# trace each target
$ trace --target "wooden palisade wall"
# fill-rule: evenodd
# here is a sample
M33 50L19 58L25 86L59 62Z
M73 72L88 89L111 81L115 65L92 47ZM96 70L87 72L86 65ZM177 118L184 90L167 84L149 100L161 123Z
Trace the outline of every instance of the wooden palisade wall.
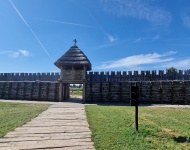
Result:
M5 82L1 81L0 84L0 99L4 99L23 100L29 100L46 101L58 101L59 83L55 82L26 82L7 81Z
M57 73L51 72L53 73L0 73L0 81L37 81L35 80L44 81L58 81L58 80L60 77L60 73L56 72Z
M85 91L85 102L120 102L129 103L130 89L130 85L136 82L139 87L140 92L139 93L140 97L139 98L140 102L145 103L159 103L182 104L190 104L190 70L182 70L171 72L169 71L165 72L162 70L157 72L155 71L143 71L139 72L137 71L131 72L133 71L114 72L116 71L108 72L87 72L86 76ZM12 99L29 100L52 101L58 101L59 89L59 83L57 82L60 77L60 73L0 73L0 99Z
M133 71L135 72L129 71L122 71L124 72L119 71L115 72L116 71L106 72L87 72L86 78L87 76L87 81L94 82L114 82L131 81L151 81L168 80L190 80L190 70L183 70L175 71L171 72L171 71L164 72L164 70L158 70L160 71L153 70L151 71Z
M149 81L168 80L190 80L190 69L188 70L180 70L172 72L170 71L165 72L164 70L160 70L158 71L154 70L150 71L151 70L145 71L133 71L135 72L129 71L122 71L124 72L119 71L115 72L116 71L106 72L87 72L86 77L88 81L107 82L112 81L110 82L117 81L115 82L124 81ZM43 81L58 81L58 80L60 77L60 73L58 72L54 73L54 72L50 73L0 73L0 81L34 81L38 80Z
M139 99L140 103L157 104L155 103L174 104L190 104L190 81L145 81L139 82L134 81L128 82L87 82L85 85L85 98L86 102L116 102L129 103L130 99L130 85L138 84L136 85L139 86Z

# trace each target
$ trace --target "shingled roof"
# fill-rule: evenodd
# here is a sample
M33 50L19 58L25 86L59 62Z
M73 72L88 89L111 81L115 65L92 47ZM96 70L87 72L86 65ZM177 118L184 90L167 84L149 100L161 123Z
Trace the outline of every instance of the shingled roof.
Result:
M91 64L89 60L86 56L76 45L76 42L75 45L71 47L68 51L55 62L54 65L61 69L61 66L66 66L73 65L71 66L75 65L73 66L79 65L86 66L86 70L88 71L91 70Z

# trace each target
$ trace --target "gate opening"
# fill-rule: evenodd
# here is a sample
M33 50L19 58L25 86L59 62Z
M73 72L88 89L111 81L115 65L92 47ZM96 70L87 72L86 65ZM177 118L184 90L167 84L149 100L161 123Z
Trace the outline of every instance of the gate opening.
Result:
M83 102L84 100L84 91L83 87L84 89L84 84L71 84L73 83L69 84L69 97L68 101Z

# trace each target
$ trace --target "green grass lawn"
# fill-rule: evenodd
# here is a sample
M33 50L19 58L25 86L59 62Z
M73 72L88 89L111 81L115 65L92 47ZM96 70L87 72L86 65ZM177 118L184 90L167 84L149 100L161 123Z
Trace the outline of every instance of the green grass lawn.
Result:
M134 120L135 108L127 106L105 106L87 105L85 109L92 134L92 139L94 143L97 150L147 150L151 149L164 150L190 150L190 109L169 108L143 107L139 107L139 134L135 130L135 125Z
M33 118L37 116L42 112L47 109L50 105L46 104L32 104L16 103L4 102L0 102L0 137L2 137L8 133L9 132L13 130L17 127L21 126L32 119Z
M81 88L70 88L70 95L81 96L82 96L83 92L83 89Z

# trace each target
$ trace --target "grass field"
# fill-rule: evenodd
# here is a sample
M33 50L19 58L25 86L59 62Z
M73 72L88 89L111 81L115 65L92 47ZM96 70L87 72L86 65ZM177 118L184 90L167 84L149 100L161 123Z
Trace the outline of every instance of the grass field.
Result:
M82 96L83 92L83 89L81 88L70 88L70 95L81 96Z
M186 108L182 109L177 108L139 107L139 133L136 132L134 126L134 116L135 108L127 106L103 106L89 105L85 107L87 115L88 120L92 133L92 139L94 143L97 150L147 150L151 149L164 150L190 150L190 109Z
M30 104L16 103L4 102L0 102L0 137L3 137L7 133L13 130L17 127L21 126L32 119L33 118L37 116L42 112L47 109L50 105L46 104Z

